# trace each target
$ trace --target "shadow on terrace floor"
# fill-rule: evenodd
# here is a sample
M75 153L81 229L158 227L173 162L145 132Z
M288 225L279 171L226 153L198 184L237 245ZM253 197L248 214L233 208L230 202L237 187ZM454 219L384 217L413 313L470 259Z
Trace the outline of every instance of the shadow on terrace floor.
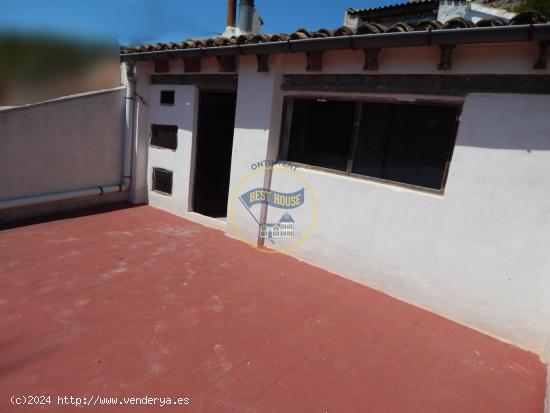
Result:
M38 217L22 219L6 223L0 223L0 231L34 224L43 223L65 219L72 218L82 217L90 215L99 214L124 209L137 207L142 205L137 205L126 202L118 202L99 206L77 209L73 211L63 212L56 213L38 216Z

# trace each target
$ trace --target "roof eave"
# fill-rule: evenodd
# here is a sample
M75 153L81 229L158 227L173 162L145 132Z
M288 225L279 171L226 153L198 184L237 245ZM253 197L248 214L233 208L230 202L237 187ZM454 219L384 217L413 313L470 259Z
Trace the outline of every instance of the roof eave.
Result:
M121 60L126 61L144 60L171 59L187 57L203 57L237 55L272 54L353 49L408 47L438 45L453 45L462 44L543 41L550 41L550 23L523 25L430 30L422 31L370 34L282 41L251 44L183 49L177 49L121 54Z

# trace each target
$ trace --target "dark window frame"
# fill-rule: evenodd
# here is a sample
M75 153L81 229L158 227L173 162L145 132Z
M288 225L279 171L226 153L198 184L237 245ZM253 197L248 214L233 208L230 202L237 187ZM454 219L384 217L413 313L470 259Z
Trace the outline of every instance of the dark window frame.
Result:
M457 133L463 106L463 99L442 100L418 97L408 98L374 97L358 97L313 95L288 95L284 97L280 138L277 160L289 162L306 169L316 170L384 184L440 195L444 194L450 166L456 143ZM365 104L378 103L448 107L457 108L457 115L453 129L442 178L441 188L437 189L396 181L359 174L352 172L354 162L357 152L359 137L361 115ZM319 100L317 99L352 102L356 103L348 162L346 170L342 171L288 160L294 101L297 99Z
M174 151L176 151L178 146L178 125L155 124L151 124L151 130L150 143L149 141L150 146L159 149L164 149ZM174 141L174 145L164 146L157 144L158 142L154 143L155 135L155 131L162 130L166 131L175 132Z
M152 191L167 196L172 196L173 190L173 171L172 171L162 168L153 167L152 170ZM158 172L168 174L170 175L170 192L163 191L156 188L157 186L157 180L156 173Z
M174 106L175 104L175 90L162 90L161 89L159 99L160 97L160 105L163 106ZM168 94L171 96L171 103L165 103L163 100L163 94L165 98L167 93Z

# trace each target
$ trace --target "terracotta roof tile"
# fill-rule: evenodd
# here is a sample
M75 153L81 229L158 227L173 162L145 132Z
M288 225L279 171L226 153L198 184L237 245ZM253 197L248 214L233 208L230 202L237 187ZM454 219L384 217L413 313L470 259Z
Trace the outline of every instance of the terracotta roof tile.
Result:
M479 20L475 25L477 27L489 27L502 26L507 24L503 19L494 17L496 18L487 18Z
M415 30L419 31L424 30L435 30L442 29L443 25L442 23L436 20L423 20L415 24Z
M320 29L312 33L312 37L316 38L320 38L331 37L333 33L334 32L326 29Z
M416 30L412 26L406 23L399 22L394 24L385 31L386 33L397 32L410 32Z
M345 26L333 30L321 29L314 31L301 28L289 35L284 33L270 35L266 34L253 35L249 34L236 37L217 37L205 39L191 39L181 42L160 43L121 48L121 54L135 53L153 51L201 48L262 43L277 42L291 40L301 40L313 38L322 38L384 33L455 29L482 27L488 27L508 25L520 25L545 23L547 19L536 11L521 12L508 22L498 18L489 18L480 20L475 24L471 21L458 17L443 23L433 20L425 20L413 25L406 23L396 23L389 27L373 22L363 23L355 30Z
M275 34L271 35L270 40L271 42L284 41L289 40L290 36L288 34L280 33L279 34Z
M336 37L343 36L347 36L355 34L354 30L346 26L342 26L334 31L333 36Z
M465 28L469 28L474 27L474 23L461 17L456 17L449 20L443 24L442 29L452 29Z
M294 32L290 35L290 39L293 40L307 39L311 37L311 33L305 29L298 29L298 30Z

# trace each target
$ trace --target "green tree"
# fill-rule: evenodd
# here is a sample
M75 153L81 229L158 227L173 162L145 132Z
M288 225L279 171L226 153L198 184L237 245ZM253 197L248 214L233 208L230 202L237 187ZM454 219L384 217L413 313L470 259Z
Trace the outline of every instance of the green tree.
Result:
M519 5L515 7L514 11L519 12L532 10L537 11L542 14L547 18L550 18L550 0L523 0Z

